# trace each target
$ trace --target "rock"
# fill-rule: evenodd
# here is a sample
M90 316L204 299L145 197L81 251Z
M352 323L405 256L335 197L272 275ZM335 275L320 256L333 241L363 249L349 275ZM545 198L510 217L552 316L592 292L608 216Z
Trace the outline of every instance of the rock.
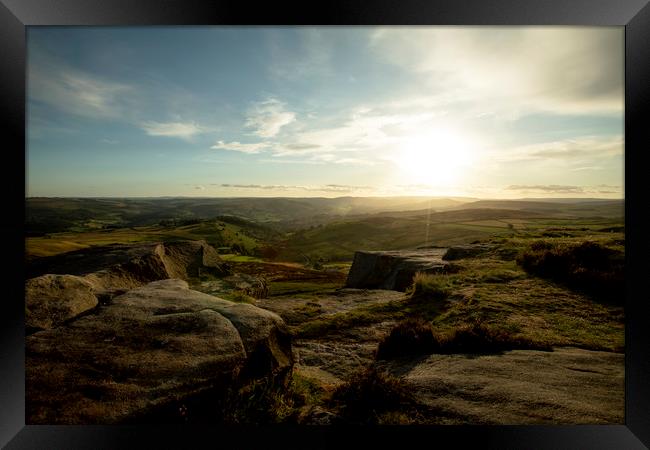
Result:
M26 315L25 326L29 329L47 329L61 324L68 320L97 306L98 300L94 293L92 284L80 277L72 275L46 275L28 280L25 287L25 299Z
M81 317L63 326L34 333L26 338L26 390L27 424L104 424L148 421L154 416L156 421L182 420L179 411L191 417L197 409L215 407L207 395L219 397L228 389L246 380L270 377L277 380L289 373L293 364L290 335L282 319L273 313L248 304L237 304L189 289L186 281L171 279L151 283L115 297L109 305L100 307L97 313Z
M411 285L412 279L416 272L435 273L445 272L448 268L448 263L442 259L445 249L438 248L407 251L355 251L354 259L347 278L346 287L353 288L385 289L402 291Z
M433 415L423 417L423 422L429 425L465 424L502 425L545 424L549 425L572 424L623 424L625 408L625 354L587 350L568 347L559 347L550 352L531 350L514 350L492 355L431 355L427 357L408 358L379 364L409 385L410 390L422 405L422 411L431 411Z
M40 267L55 271L55 274L49 274L29 279L26 283L26 300L27 304L26 321L28 327L36 329L45 329L53 327L96 306L99 298L103 304L110 302L115 295L156 280L174 278L187 279L205 273L224 275L229 273L228 267L219 257L215 250L204 241L184 241L172 243L165 243L130 246L119 245L96 248L89 251L74 252L56 257L47 264L42 263ZM57 273L67 270L77 275L61 275Z
M27 277L31 278L45 274L69 274L83 276L96 272L102 277L110 277L120 279L128 274L129 281L146 282L167 278L182 278L195 277L203 273L211 273L217 275L225 275L230 273L227 263L221 260L216 250L203 240L129 245L117 244L87 248L49 257L40 258L27 266Z
M255 299L262 299L268 297L268 285L265 279L242 273L238 273L216 279L205 280L194 284L192 288L205 293L216 296L224 296L238 292L249 296Z
M448 261L462 259L467 258L471 258L479 256L493 249L494 246L487 244L468 244L466 245L461 245L450 247L442 257L442 259Z

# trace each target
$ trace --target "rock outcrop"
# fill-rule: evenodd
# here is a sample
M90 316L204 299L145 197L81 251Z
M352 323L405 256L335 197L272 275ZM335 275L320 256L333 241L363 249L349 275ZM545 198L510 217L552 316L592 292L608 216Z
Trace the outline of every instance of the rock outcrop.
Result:
M181 241L181 242L134 245L113 245L74 252L50 258L45 258L32 269L37 271L48 270L50 273L26 280L26 326L35 329L48 329L90 309L118 294L153 281L172 278L185 279L207 273L218 275L225 275L229 273L228 265L222 261L215 250L204 241Z
M144 421L155 416L155 421L178 421L216 406L204 398L215 398L243 380L284 377L293 365L290 335L282 319L272 312L247 304L235 303L188 289L186 281L171 279L151 283L115 297L109 305L99 306L98 310L59 327L34 333L26 338L26 390L27 424L105 424ZM211 420L218 420L218 411L211 411Z
M446 250L442 248L407 251L355 251L354 259L347 278L346 287L351 288L366 288L373 289L404 290L410 285L416 272L433 273L439 273L449 270L449 264L441 259Z

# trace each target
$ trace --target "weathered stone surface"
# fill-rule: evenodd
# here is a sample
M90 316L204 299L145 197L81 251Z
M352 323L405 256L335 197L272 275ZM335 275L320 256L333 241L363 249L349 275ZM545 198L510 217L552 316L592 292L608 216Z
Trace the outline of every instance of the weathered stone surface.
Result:
M146 282L167 278L178 278L185 279L189 276L197 276L200 271L220 275L229 273L227 264L221 260L216 250L203 240L129 245L115 244L88 248L49 257L40 258L27 266L27 277L31 278L45 274L69 274L83 276L93 273L99 273L100 278L111 275L118 278L129 272L132 280Z
M108 306L100 306L97 312L77 319L64 326L32 334L26 338L26 390L27 424L91 424L127 422L135 417L146 417L154 411L179 411L188 400L216 390L224 391L235 383L253 377L277 377L287 373L293 365L290 336L282 319L274 313L246 304L237 304L189 289L185 281L172 279L154 282L116 297Z
M437 248L408 251L359 251L355 252L353 263L350 269L346 283L346 287L353 288L404 290L410 285L416 272L432 273L445 272L449 264L441 259L446 249Z
M494 246L487 244L468 244L455 246L450 247L442 257L442 259L447 261L456 260L467 258L471 258L479 256L493 249Z
M192 287L195 289L216 296L221 296L233 293L238 291L257 299L263 299L268 297L269 288L268 284L264 278L242 273L237 273L224 277L203 281Z
M228 267L219 257L215 250L204 241L183 241L173 243L138 245L134 246L114 245L91 250L84 253L72 252L40 267L54 270L55 274L48 274L29 279L26 283L26 321L28 327L45 329L53 327L90 309L97 305L99 298L105 303L115 295L156 280L175 278L185 279L198 276L202 271L218 275L229 274ZM66 275L58 274L67 269L75 275Z
M45 275L27 281L25 287L26 327L30 329L46 329L59 325L72 318L97 306L98 300L94 293L92 284L80 277L72 275Z
M493 355L431 355L423 359L406 358L381 364L385 368L408 384L418 401L437 414L424 420L429 424L489 424L493 425L536 424L624 424L625 398L625 354L564 347L548 352L532 350L515 350Z

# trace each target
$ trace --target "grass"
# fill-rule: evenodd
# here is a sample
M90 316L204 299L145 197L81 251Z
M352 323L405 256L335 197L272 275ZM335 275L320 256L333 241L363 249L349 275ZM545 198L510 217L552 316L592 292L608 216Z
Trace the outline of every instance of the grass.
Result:
M451 288L448 276L443 275L431 274L417 272L413 278L413 282L410 293L412 299L427 298L437 300L445 299L451 294Z
M327 293L341 287L341 284L337 282L327 282L304 280L297 280L293 281L273 281L269 282L269 296L276 296L295 295L304 294L312 294L316 293L323 294Z
M231 293L227 294L223 294L221 295L224 299L239 303L244 303L255 304L255 298L246 294L243 290L236 290Z
M378 305L363 306L344 313L330 314L332 315L318 317L293 327L293 333L295 337L302 338L313 338L323 336L338 330L346 329L380 322L389 319L399 318L403 316L402 307L398 302L389 302Z

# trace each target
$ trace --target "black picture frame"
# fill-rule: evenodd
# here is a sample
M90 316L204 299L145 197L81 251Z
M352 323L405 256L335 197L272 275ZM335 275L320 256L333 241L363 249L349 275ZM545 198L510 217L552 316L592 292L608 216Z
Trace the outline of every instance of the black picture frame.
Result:
M334 1L279 5L273 2L254 4L243 1L211 0L0 0L0 109L5 141L11 142L5 149L1 180L8 210L0 224L9 276L5 277L0 316L0 359L0 444L9 449L30 448L191 448L235 445L239 448L251 448L251 440L265 446L332 447L343 445L383 446L424 445L428 447L469 446L481 448L537 448L642 449L650 445L650 334L645 323L648 297L643 290L649 267L646 255L650 249L650 240L644 234L643 216L646 209L643 187L649 128L643 119L650 110L650 7L647 0L473 0ZM309 427L297 429L283 427L222 429L213 427L183 426L25 426L24 335L24 280L23 275L25 179L25 95L26 27L44 25L258 25L588 25L625 27L625 197L626 223L626 387L625 424L614 426L536 426L386 427L355 429Z

